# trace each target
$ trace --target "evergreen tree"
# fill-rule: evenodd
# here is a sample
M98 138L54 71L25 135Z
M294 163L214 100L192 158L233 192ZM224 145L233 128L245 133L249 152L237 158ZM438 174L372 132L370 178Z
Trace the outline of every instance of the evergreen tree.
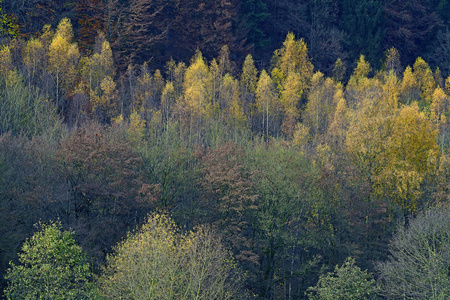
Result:
M380 55L383 51L382 47L385 34L383 11L382 3L378 1L368 0L345 0L341 2L341 8L342 14L340 22L340 28L346 33L345 44L346 48L350 56L350 60L355 60L360 54L364 54L372 64L378 67L382 58Z

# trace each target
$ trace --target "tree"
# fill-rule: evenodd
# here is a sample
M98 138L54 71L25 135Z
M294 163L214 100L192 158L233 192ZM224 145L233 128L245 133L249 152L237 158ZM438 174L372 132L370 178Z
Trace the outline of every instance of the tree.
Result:
M243 129L246 121L246 117L244 114L242 102L241 97L241 91L238 80L233 78L228 72L222 79L219 102L219 107L223 116L222 118L229 127L233 129L234 132L239 129Z
M27 71L28 75L28 81L30 85L34 83L36 78L43 72L46 65L46 61L45 59L47 55L46 51L42 42L38 39L31 39L28 40L24 49L23 62Z
M8 15L3 12L3 0L1 0L0 3L0 37L10 37L14 38L17 37L20 32L19 29L19 24L17 24L17 19L12 16Z
M335 110L334 115L330 120L330 124L327 133L330 139L330 146L334 149L340 152L343 150L345 143L346 133L349 123L348 111L348 107L343 95L342 87L339 87L336 92L334 96L337 105Z
M300 76L297 72L293 72L288 75L285 81L280 100L284 115L283 123L282 127L284 132L288 137L292 136L296 120L299 114L298 109L299 103L303 93L303 88L301 82Z
M314 67L312 64L308 55L308 50L307 45L303 39L295 40L295 37L293 33L288 33L284 42L281 48L275 51L272 59L274 68L276 68L280 71L281 85L286 80L288 75L292 72L298 73L300 77L300 83L303 89L304 90L308 88L313 72ZM281 91L282 87L276 87Z
M342 82L344 78L346 71L346 67L344 63L341 59L342 58L338 58L334 64L334 66L332 72L332 77L334 81L338 82Z
M73 36L72 25L69 19L63 18L59 24L56 32L50 44L48 54L49 58L50 70L56 81L56 93L55 97L56 103L59 109L63 108L64 106L61 100L61 93L68 93L75 84L76 68L80 54L77 45L72 42Z
M274 111L277 96L275 90L272 80L265 70L263 70L260 75L260 77L258 81L258 85L256 91L256 104L258 111L263 115L262 122L262 131L266 130L266 139L269 135L269 111L271 115L277 112Z
M347 54L344 49L345 39L346 37L344 32L337 27L339 14L339 5L340 1L332 0L312 0L308 1L302 1L307 3L307 25L302 36L305 36L308 43L312 60L316 68L329 75L335 61L339 58L343 59L347 57Z
M242 99L244 112L248 119L249 119L250 125L253 129L254 124L256 112L255 101L255 93L257 88L258 80L258 71L255 66L253 58L250 54L246 56L243 64L242 69L240 80L240 84L243 90L242 92L241 99Z
M383 68L385 72L393 71L395 75L399 78L401 74L402 70L402 67L400 59L400 55L397 49L393 47L389 49L388 49L386 53L385 62L384 60Z
M210 223L215 224L224 234L224 239L244 258L250 245L248 238L248 228L252 226L250 221L252 213L256 210L255 204L256 196L252 182L252 175L244 165L242 161L244 157L244 152L242 148L231 142L224 144L220 144L214 149L209 150L202 158L200 172L202 175L201 180L201 185L204 191L204 195L199 203L199 208L202 208L203 219Z
M96 44L98 44L91 57L83 58L81 71L85 81L89 84L89 88L90 94L95 92L99 90L101 82L107 77L114 78L115 74L115 70L113 56L110 44L106 39L104 34L100 33L97 37L96 41L97 40Z
M151 208L155 207L156 200L159 195L159 187L147 181L141 158L133 150L127 137L128 133L120 130L117 126L106 129L97 124L87 124L64 138L56 154L61 174L69 184L70 200L64 211L76 225L81 245L88 250L90 255L99 258L103 258L108 249L125 235L126 231L140 223ZM137 131L130 128L130 139L136 141L139 137L139 122L135 122Z
M397 47L405 65L412 64L417 53L422 53L423 49L429 44L435 30L440 26L442 22L433 10L434 6L430 4L430 0L416 0L412 1L406 0L396 0L392 1L386 1L383 8L384 10L386 26L386 43L388 47Z
M360 55L357 65L352 74L348 82L346 89L346 99L350 108L355 108L361 105L366 101L371 101L379 98L377 94L379 94L379 81L375 79L369 79L368 76L372 69L369 62L366 60L364 55Z
M174 17L170 24L169 33L167 40L167 50L175 59L184 60L188 59L196 49L200 50L209 59L216 55L219 50L225 45L229 47L230 53L238 57L247 52L245 37L245 31L240 30L243 26L240 27L238 14L241 1L233 0L216 1L214 0L207 0L200 2L186 1L176 0L174 6Z
M385 32L383 12L383 9L381 1L364 0L365 1L351 0L346 0L341 2L341 10L342 14L340 24L340 29L343 30L346 35L344 39L345 43L345 47L350 54L349 58L353 61L361 54L365 55L373 64L378 65L378 63L381 59L380 55L383 51L383 43Z
M420 90L420 97L419 104L420 108L429 108L434 90L436 87L436 83L434 79L433 73L431 69L427 63L420 57L418 57L415 62L413 66L413 74L418 87Z
M262 26L267 17L270 15L265 1L261 0L244 0L242 4L240 16L248 32L247 32L246 36L250 44L254 47L254 51L259 54L263 50L266 48L270 40L264 30Z
M420 208L421 185L428 171L427 165L430 159L437 156L438 147L436 141L437 133L436 126L430 122L424 113L420 111L417 104L400 108L395 96L391 98L388 93L384 92L371 99L372 103L366 102L352 117L346 139L347 149L359 165L369 173L374 197L390 201L407 212L414 213ZM395 75L390 74L395 80Z
M87 49L91 50L99 31L100 32L104 32L108 40L116 47L115 41L120 37L119 31L123 26L124 4L117 0L81 0L74 3L76 16L75 16L78 39L80 46L83 50Z
M399 299L446 299L450 292L450 277L448 271L450 267L449 253L448 250L450 246L450 210L448 206L431 208L422 213L415 219L412 219L408 227L399 227L389 246L390 256L386 261L377 263L377 268L380 274L379 285L379 294L388 298Z
M10 282L5 291L6 299L80 299L87 298L92 299L95 297L92 279L93 275L86 257L80 246L77 245L73 237L74 232L70 231L62 231L61 222L52 222L49 224L40 224L40 229L30 239L26 240L19 255L19 265L11 264L11 268L7 270L6 279Z
M319 260L318 255L325 255L330 246L334 244L334 226L332 217L333 211L337 208L339 200L331 196L333 188L331 184L322 189L321 185L324 181L317 167L319 162L315 160L311 164L311 157L301 153L297 147L288 147L285 143L267 142L253 147L248 153L253 169L256 192L258 196L256 200L257 212L255 220L256 234L254 243L257 247L259 270L253 271L257 281L252 285L259 288L259 298L270 299L283 295L287 299L297 299L302 297L306 288L312 284L314 279L310 272L316 268Z
M108 298L119 299L235 299L241 295L241 277L230 254L222 245L219 238L209 229L202 227L183 235L178 226L166 215L152 214L140 229L131 234L115 248L114 252L108 259L106 269L100 279L100 287L102 294Z
M176 95L174 86L172 82L168 81L164 87L162 91L161 100L161 106L162 118L167 131L169 125L169 121L172 115L173 109L175 105L176 99Z
M330 272L324 275L321 275L317 284L317 285L308 289L310 299L324 300L331 299L339 300L352 299L370 299L370 296L374 294L375 288L375 281L372 275L366 271L362 271L355 263L355 259L350 257L345 260L342 266L336 266L334 272Z
M189 128L189 135L191 138L195 130L197 133L197 137L200 138L200 127L207 117L211 115L212 107L212 95L210 87L210 74L209 69L204 60L201 52L197 52L192 60L191 64L184 74L183 89L184 95L177 100L177 107L178 111L185 126Z
M302 115L303 121L305 125L311 128L311 133L316 136L327 131L331 117L334 113L337 104L335 99L336 89L334 81L328 77L326 80L321 72L316 72L313 76L310 90L307 97L308 101Z
M156 52L163 44L168 33L169 21L167 8L169 10L174 1L146 0L131 0L128 9L128 16L123 24L124 28L124 32L123 36L125 48L121 49L122 55L126 56L127 63L142 63L152 57L152 52Z
M7 73L5 86L0 90L0 97L2 97L0 104L0 134L9 133L16 135L24 135L30 137L47 132L58 127L60 123L59 117L57 113L55 105L47 100L43 92L39 89L33 86L25 85L23 78L19 75L17 71L12 71Z
M420 97L420 88L417 81L416 76L414 76L412 68L408 65L403 73L403 77L400 88L400 103L409 105L411 102L415 101L419 101Z

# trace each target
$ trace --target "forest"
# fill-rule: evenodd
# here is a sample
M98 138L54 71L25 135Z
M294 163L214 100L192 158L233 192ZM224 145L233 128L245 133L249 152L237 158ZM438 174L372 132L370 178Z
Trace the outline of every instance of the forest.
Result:
M450 297L450 48L450 7L447 1L261 0L186 1L172 0L93 0L71 1L42 0L2 1L0 10L0 299L446 299Z

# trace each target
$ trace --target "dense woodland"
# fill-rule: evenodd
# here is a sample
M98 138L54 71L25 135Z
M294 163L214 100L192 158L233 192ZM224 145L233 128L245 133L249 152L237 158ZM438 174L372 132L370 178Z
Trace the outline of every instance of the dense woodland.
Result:
M6 299L443 299L450 297L450 198L450 58L448 24L450 20L448 1L337 1L330 0L128 1L109 0L59 1L28 0L0 2L0 277L0 286Z

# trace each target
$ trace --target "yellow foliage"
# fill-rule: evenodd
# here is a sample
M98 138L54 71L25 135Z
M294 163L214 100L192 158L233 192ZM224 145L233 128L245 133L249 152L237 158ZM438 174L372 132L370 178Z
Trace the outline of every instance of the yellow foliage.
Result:
M137 232L128 235L126 239L117 246L113 254L107 258L107 268L99 281L101 293L108 299L171 299L175 300L202 299L238 299L240 291L240 278L232 257L224 248L210 230L200 227L186 234L181 233L179 229L167 215L152 214L147 221Z
M348 109L346 101L343 97L343 92L342 88L338 88L337 92L335 94L335 99L338 103L332 120L330 125L328 129L328 134L331 139L331 145L338 149L342 149L345 143L346 133L349 124Z
M447 94L450 95L450 77L449 75L445 81L445 89Z
M428 171L427 167L430 156L435 156L438 152L438 147L436 142L437 130L422 111L420 112L417 103L412 105L393 110L388 113L375 110L370 107L366 107L352 113L349 129L347 133L347 149L357 160L361 167L370 172L374 197L384 197L406 210L413 211L417 208L419 198L421 194L421 184Z
M413 67L414 71L414 76L420 90L420 98L421 108L430 106L432 96L434 91L436 87L436 83L434 79L433 73L431 69L427 63L420 57L418 57L415 62Z
M231 123L241 128L245 126L245 123L247 119L244 113L240 95L239 94L239 89L237 80L235 80L234 83L234 87L233 89L234 91L231 104L229 108L229 114Z
M12 70L7 73L6 82L6 86L7 88L11 88L14 87L23 82L23 79L20 73L16 70Z
M330 78L325 79L323 74L320 72L316 72L312 78L310 91L307 98L308 102L302 116L305 125L311 127L311 133L315 136L324 133L328 128L330 120L334 113L337 104L335 99L336 87L336 83Z
M335 82L340 82L343 80L346 70L346 68L344 64L340 58L339 57L336 61L332 71L333 75L333 80L337 81Z
M144 72L142 75L137 78L137 82L138 82L136 90L133 96L133 106L134 110L139 111L143 111L146 105L147 100L151 97L152 78L150 74L148 72Z
M70 42L73 38L73 32L72 25L70 19L66 18L63 18L59 23L57 27L56 34L69 41Z
M111 121L116 124L119 125L123 124L124 119L122 114L121 114L116 117L112 118L112 120Z
M405 70L403 74L403 77L400 88L400 92L401 102L404 104L409 104L414 100L418 100L418 98L420 94L420 89L415 76L414 75L411 67L409 65Z
M94 111L100 111L104 113L108 116L113 116L116 107L117 93L116 88L116 84L111 77L105 77L101 82L100 86L100 90L98 90L94 93L92 93L91 98L91 103Z
M398 108L399 104L399 82L394 72L390 71L385 78L384 82L382 86L383 92L382 100L377 108L384 111L391 111Z
M258 78L257 77L257 70L254 64L254 61L251 55L252 54L248 54L245 59L242 70L241 77L241 85L247 89L249 93L255 93L256 91Z
M256 106L261 113L267 112L266 113L272 112L275 104L276 96L273 83L270 77L264 69L260 75L256 92Z
M286 78L286 75L277 67L276 67L272 69L271 73L271 77L275 86L277 92L282 92L283 88L283 84Z
M241 94L238 80L233 78L230 74L226 74L222 80L221 94L220 101L220 107L223 112L225 116L225 120L228 124L240 127L244 126L246 119L243 109L241 101Z
M36 39L30 39L27 43L24 50L23 60L24 64L27 68L30 75L32 77L38 69L42 68L42 60L45 56L45 52L44 47L41 41Z
M51 42L48 54L49 58L50 70L56 78L56 93L56 100L59 101L59 91L62 87L62 91L68 92L74 84L76 73L76 67L80 54L77 45L70 42L73 36L72 31L72 27L69 20L66 18L61 21L56 33Z
M191 64L185 73L183 85L184 97L180 98L179 106L182 106L187 113L201 118L210 115L212 107L211 103L212 97L209 87L210 76L208 67L205 62L200 52L198 52L194 58Z
M432 97L431 107L431 111L434 116L436 117L436 121L439 121L445 119L448 113L450 102L449 96L439 87L435 89L435 90Z
M275 56L278 61L276 65L278 67L285 77L292 72L296 72L299 73L303 81L306 81L306 79L310 79L313 73L313 66L308 56L308 51L307 46L303 39L298 40L296 41L293 33L288 33L284 42L282 48L275 51Z
M297 123L295 127L295 130L293 136L292 145L298 148L304 153L305 150L308 143L310 139L310 133L309 135L310 128L301 123Z
M300 76L298 73L293 72L288 75L285 81L283 91L282 89L280 101L282 105L283 109L286 114L288 113L298 118L298 111L297 106L302 96L304 87L302 86Z
M130 124L128 130L131 141L135 143L140 141L142 140L144 136L145 124L146 123L136 111L134 111L130 116Z
M354 71L352 77L353 78L358 81L359 80L363 78L367 78L371 70L371 67L369 63L365 60L365 56L363 55L361 55L358 61L357 66Z
M12 58L10 48L9 46L3 46L1 50L0 51L0 76L4 76L14 69L13 66L12 62Z
M173 83L169 81L170 82L167 82L162 92L161 99L161 106L162 116L163 120L167 123L169 119L173 107L176 101L176 94L175 89Z
M89 89L91 93L96 91L100 86L101 81L107 76L114 77L115 73L112 52L110 45L108 41L104 41L102 44L101 53L93 53L91 57L83 58L83 66L81 70L82 75L89 84Z

